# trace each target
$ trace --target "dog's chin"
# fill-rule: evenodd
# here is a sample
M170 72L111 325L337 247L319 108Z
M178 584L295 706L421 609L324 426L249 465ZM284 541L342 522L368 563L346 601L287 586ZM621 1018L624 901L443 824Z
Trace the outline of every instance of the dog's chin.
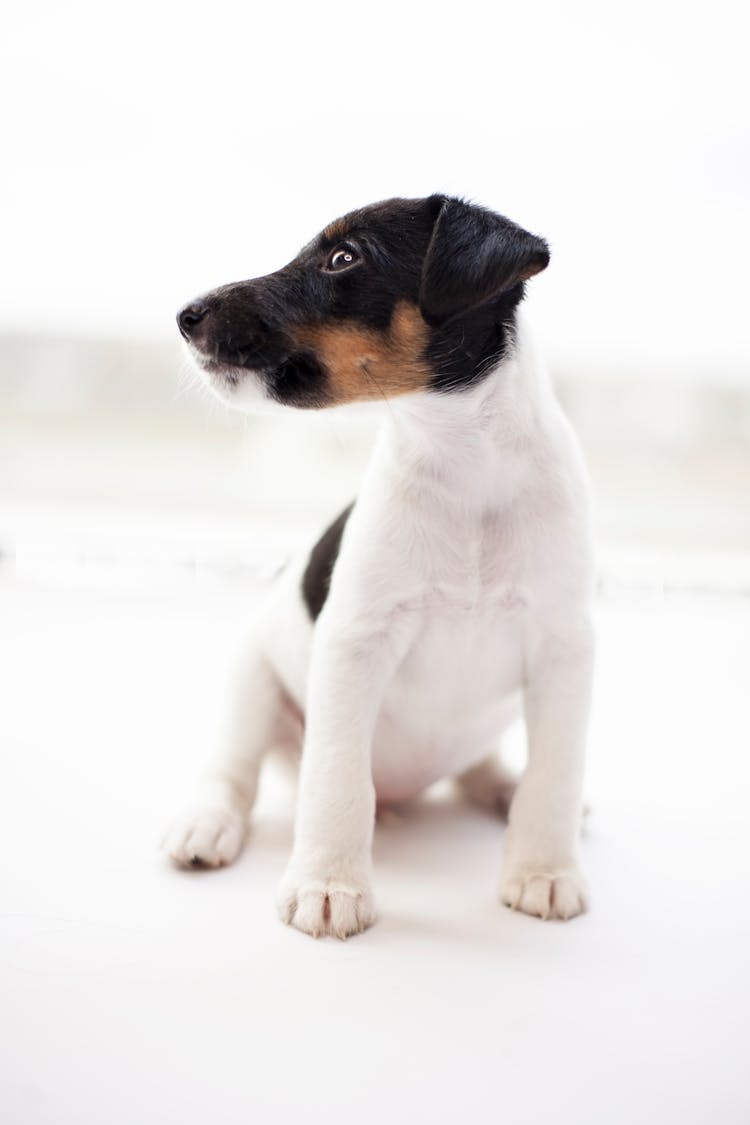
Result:
M186 351L192 369L196 371L204 383L226 404L232 408L243 412L261 414L277 413L284 408L276 401L270 397L267 391L267 381L262 372L253 369L229 365L208 357L188 344Z
M194 345L188 343L186 353L191 366L218 397L232 408L246 412L265 414L291 410L318 410L335 405L326 393L324 373L314 358L306 355L291 355L279 360L276 365L259 368L232 364L208 354Z

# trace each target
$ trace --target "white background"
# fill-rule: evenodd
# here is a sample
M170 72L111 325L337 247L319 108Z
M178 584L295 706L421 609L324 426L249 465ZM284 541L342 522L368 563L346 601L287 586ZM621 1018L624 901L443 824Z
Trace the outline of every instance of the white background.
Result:
M748 115L750 108L742 8L738 3L492 3L372 4L130 3L124 6L74 1L20 4L4 26L0 51L0 103L3 108L0 329L163 334L170 331L175 307L204 289L278 268L330 218L375 199L443 190L478 199L550 239L554 266L534 287L540 330L559 366L603 372L744 380L750 370L746 264L750 256Z

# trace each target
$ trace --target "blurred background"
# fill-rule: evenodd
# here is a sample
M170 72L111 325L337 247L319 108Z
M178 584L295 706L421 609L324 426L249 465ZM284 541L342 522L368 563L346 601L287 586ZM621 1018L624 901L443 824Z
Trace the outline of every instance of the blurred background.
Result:
M4 163L0 220L0 549L21 575L39 580L124 581L129 573L143 583L178 566L183 575L267 565L354 495L371 439L370 425L313 415L249 419L235 414L191 385L183 371L174 313L187 299L217 284L265 273L285 263L328 220L356 206L393 195L459 193L507 214L552 243L552 267L529 287L527 309L563 402L582 440L592 474L602 572L634 582L745 586L750 548L750 323L745 265L750 257L748 83L737 6L636 3L615 10L595 3L503 5L421 6L344 4L255 6L133 3L118 15L94 2L41 2L17 8L0 44Z

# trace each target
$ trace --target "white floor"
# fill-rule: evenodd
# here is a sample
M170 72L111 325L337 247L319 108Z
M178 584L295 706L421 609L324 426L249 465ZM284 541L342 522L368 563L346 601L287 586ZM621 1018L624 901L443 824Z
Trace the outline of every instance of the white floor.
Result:
M750 858L748 695L749 600L613 594L599 607L600 663L588 790L593 809L582 851L594 893L591 912L570 924L543 923L504 910L495 899L504 829L491 818L439 798L383 821L376 832L378 925L349 943L310 940L278 923L272 902L291 839L290 804L278 778L265 785L249 849L235 867L215 873L179 873L155 849L161 829L213 739L225 672L245 609L234 585L183 585L170 594L15 585L0 581L0 739L4 778L0 800L2 1119L10 1125L149 1125L306 1121L526 1123L731 1125L750 1122L749 1032Z

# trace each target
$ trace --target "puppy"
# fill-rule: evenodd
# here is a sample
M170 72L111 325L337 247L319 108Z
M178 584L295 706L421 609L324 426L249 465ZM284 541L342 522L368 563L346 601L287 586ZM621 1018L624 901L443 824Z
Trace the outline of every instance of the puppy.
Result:
M593 657L591 622L592 550L586 477L576 440L557 403L518 311L526 281L548 266L548 245L505 218L459 199L436 195L420 200L393 199L354 212L331 224L288 265L269 276L220 287L183 308L177 319L194 364L223 399L245 411L270 405L313 410L366 400L388 400L382 427L357 500L330 526L310 552L278 579L254 636L234 738L209 773L194 807L168 831L164 847L178 864L216 866L233 861L242 847L264 756L274 746L302 752L294 846L278 896L281 918L307 934L347 937L374 922L371 851L376 803L411 798L441 778L456 778L470 797L491 807L510 807L500 895L504 904L543 918L569 919L585 909L586 891L578 860L582 781ZM528 733L528 764L516 792L497 755L503 730L523 714Z

